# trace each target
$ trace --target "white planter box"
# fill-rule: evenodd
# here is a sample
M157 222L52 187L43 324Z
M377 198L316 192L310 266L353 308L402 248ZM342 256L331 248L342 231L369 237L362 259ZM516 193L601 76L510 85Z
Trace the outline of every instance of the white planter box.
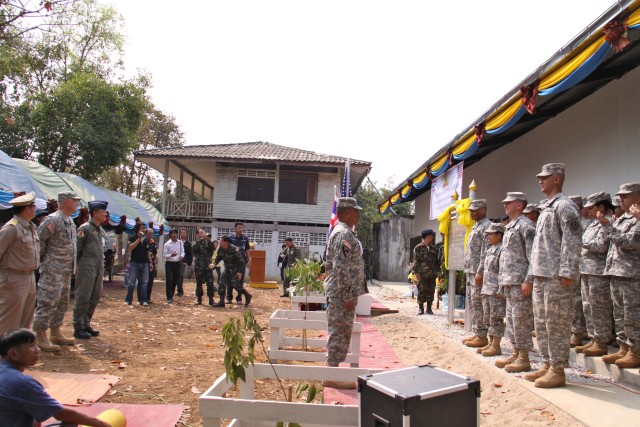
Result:
M255 400L254 383L255 378L277 378L270 364L256 364L245 369L246 383L239 381L240 389L240 398L227 398L223 397L232 385L227 380L226 373L219 377L214 383L199 399L199 413L203 418L203 427L220 427L222 418L232 420L229 426L273 427L277 421L297 422L306 427L351 426L358 426L359 406L349 405L317 404L277 401L265 401ZM358 376L382 372L378 369L340 368L319 366L287 365L273 365L279 378L287 380L314 381L332 380L337 381L357 381Z
M326 362L326 352L320 352L297 350L284 350L283 346L303 346L303 341L301 337L285 337L285 329L329 331L325 311L276 310L272 315L269 320L271 334L270 339L269 360L286 360L305 361ZM352 367L359 367L359 358L361 327L360 323L354 322L349 351L345 360ZM308 347L326 347L327 338L308 338L306 342Z
M319 294L318 295L296 296L291 296L292 308L294 310L298 308L298 304L305 304L312 303L327 304L327 296Z

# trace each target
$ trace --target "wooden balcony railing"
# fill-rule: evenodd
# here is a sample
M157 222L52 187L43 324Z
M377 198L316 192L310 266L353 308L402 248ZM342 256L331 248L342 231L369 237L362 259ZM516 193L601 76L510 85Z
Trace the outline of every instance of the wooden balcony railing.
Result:
M204 219L213 218L213 202L207 201L167 201L167 210L166 217L195 218Z

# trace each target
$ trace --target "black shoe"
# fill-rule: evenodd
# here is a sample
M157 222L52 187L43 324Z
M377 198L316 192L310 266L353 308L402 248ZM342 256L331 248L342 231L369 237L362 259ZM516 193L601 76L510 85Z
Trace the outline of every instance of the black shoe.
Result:
M212 307L225 307L225 304L223 300L221 300L221 301L217 303L212 305Z
M226 299L226 303L229 304L233 303L232 302L232 299Z
M198 296L200 297L197 297L196 305L202 305L202 297Z
M212 306L214 305L214 302L213 297L209 297L209 305Z
M183 292L178 292L177 295L178 297L182 297L183 296Z
M430 315L433 315L434 314L432 310L431 305L428 305L427 308L426 313Z
M424 315L424 306L423 304L419 304L419 310L417 315L419 316L420 315Z
M74 332L73 336L76 338L81 339L89 339L93 336L90 333L85 330L81 329L75 329Z
M245 293L245 298L246 302L245 303L245 307L249 305L252 299L252 295L248 293Z
M85 331L89 333L92 336L98 336L100 335L100 331L94 329L90 326L89 326L85 328Z
M241 304L242 302L242 298L236 298L236 302L237 304Z

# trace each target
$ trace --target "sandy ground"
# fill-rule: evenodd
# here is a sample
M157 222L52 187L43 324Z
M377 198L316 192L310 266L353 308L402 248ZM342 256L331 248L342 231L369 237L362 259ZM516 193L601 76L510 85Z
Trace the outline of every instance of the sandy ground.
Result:
M164 303L164 283L158 280L154 288L153 303L148 307L124 305L125 288L106 285L103 291L103 301L98 308L94 320L94 326L102 332L100 337L80 342L74 347L66 347L59 353L42 353L38 370L83 373L98 373L105 372L123 378L101 401L142 404L161 403L184 404L184 414L180 425L201 426L202 422L197 413L198 398L224 370L223 365L224 350L221 338L221 327L231 316L242 316L245 307L234 304L224 309L213 309L206 305L194 306L194 281L185 282L185 297L175 298L173 307ZM489 426L540 426L544 425L565 426L581 425L568 415L518 384L518 380L485 363L455 342L416 317L402 311L371 318L406 366L428 363L479 379L482 384L481 410L482 424ZM251 306L269 344L268 318L277 308L290 308L288 300L279 297L280 289L249 289L255 295ZM257 394L273 399L281 394L266 385ZM71 306L63 330L70 335L72 331L70 324ZM265 356L258 351L258 361L265 361ZM389 306L398 303L389 297Z

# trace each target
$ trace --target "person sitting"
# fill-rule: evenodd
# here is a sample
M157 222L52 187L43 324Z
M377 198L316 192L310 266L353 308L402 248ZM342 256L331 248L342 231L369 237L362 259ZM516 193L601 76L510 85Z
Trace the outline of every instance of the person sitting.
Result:
M110 424L93 417L88 416L72 409L66 408L47 393L42 385L31 376L24 374L25 368L35 365L39 358L40 350L36 343L36 337L33 332L24 328L11 330L0 336L0 355L3 359L0 363L0 425L4 427L33 427L52 417L66 424L61 425L72 426L78 424L96 427L111 427Z

